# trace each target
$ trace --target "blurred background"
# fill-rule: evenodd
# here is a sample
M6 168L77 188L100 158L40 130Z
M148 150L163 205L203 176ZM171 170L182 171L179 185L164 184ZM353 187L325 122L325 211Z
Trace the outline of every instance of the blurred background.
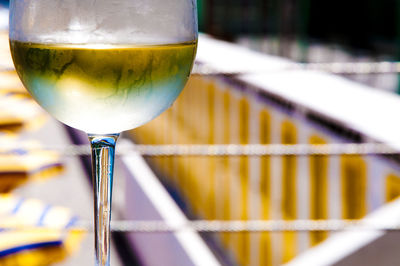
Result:
M112 265L308 265L384 265L398 265L400 254L398 250L400 219L400 127L397 120L400 113L399 61L400 57L400 1L387 1L244 0L198 0L199 40L197 57L192 76L177 102L166 112L148 124L124 134L119 141L113 198ZM14 69L8 46L8 1L0 0L0 265L10 266L51 265L89 265L93 263L92 204L90 156L86 135L63 125L49 117L33 100L20 82Z
M309 0L292 0L276 1L272 0L260 1L219 0L207 1L198 1L199 17L199 29L216 37L242 45L254 50L269 54L285 57L295 61L304 62L358 62L381 61L396 61L399 56L399 3L395 1L337 1L331 3ZM352 75L348 78L367 83L375 87L398 92L397 78L380 76L360 76Z

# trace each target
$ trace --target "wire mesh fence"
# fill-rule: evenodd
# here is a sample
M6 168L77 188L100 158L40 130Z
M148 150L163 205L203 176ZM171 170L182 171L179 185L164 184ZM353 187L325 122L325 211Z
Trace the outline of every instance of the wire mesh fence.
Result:
M117 155L121 156L128 155L133 152L146 156L158 157L161 156L285 156L290 155L299 156L322 155L390 155L399 154L400 151L386 144L370 143L324 144L249 144L245 145L239 144L223 144L219 145L213 144L200 144L198 145L190 144L153 145L131 144L129 140L120 139ZM22 143L20 147L3 145L0 154L6 154L16 152L20 152L21 148L27 151L39 149L40 150L51 150L59 152L66 156L71 156L90 155L90 145L48 146L34 148L26 147Z
M343 231L400 231L400 225L398 221L378 220L370 220L366 219L360 220L353 220L228 220L194 220L183 223L175 223L173 224L162 221L149 220L147 221L136 221L124 220L112 221L111 226L111 230L115 232L153 233L175 232L189 230L200 232L216 233L221 232L231 233L248 232L297 232L328 231L334 232ZM69 231L74 230L90 232L93 231L93 223L90 221L79 221L73 226L61 230ZM0 228L4 230L41 230L45 229L54 230L60 230L60 227L48 227L44 226L32 227L28 226L18 227L0 224Z

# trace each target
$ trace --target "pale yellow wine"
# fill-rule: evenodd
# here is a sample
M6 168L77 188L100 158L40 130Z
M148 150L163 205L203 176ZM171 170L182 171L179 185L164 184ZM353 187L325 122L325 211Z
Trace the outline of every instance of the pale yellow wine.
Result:
M63 123L89 133L117 133L140 126L157 116L172 104L183 88L190 74L196 50L196 42L162 45L135 46L125 45L89 45L39 44L15 41L11 41L10 45L16 69L25 86L42 107Z

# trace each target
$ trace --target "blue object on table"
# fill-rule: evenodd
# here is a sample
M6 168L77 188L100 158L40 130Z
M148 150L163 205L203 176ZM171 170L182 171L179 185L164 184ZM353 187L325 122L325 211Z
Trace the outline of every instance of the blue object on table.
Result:
M50 205L34 199L27 199L16 197L10 194L0 194L0 215L2 218L0 222L0 265L13 265L17 266L30 265L40 266L45 265L49 265L55 262L62 260L77 248L83 235L80 231L64 231L75 225L79 218L74 216L69 209Z

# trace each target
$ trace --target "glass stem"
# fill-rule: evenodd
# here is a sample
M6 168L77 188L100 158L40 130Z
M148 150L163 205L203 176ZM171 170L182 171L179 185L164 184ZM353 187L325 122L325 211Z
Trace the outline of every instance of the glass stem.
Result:
M89 134L89 140L91 144L92 156L93 183L94 193L94 200L95 248L96 266L110 266L110 228L111 212L112 192L113 176L115 152L115 145L119 134L101 135L95 135Z

